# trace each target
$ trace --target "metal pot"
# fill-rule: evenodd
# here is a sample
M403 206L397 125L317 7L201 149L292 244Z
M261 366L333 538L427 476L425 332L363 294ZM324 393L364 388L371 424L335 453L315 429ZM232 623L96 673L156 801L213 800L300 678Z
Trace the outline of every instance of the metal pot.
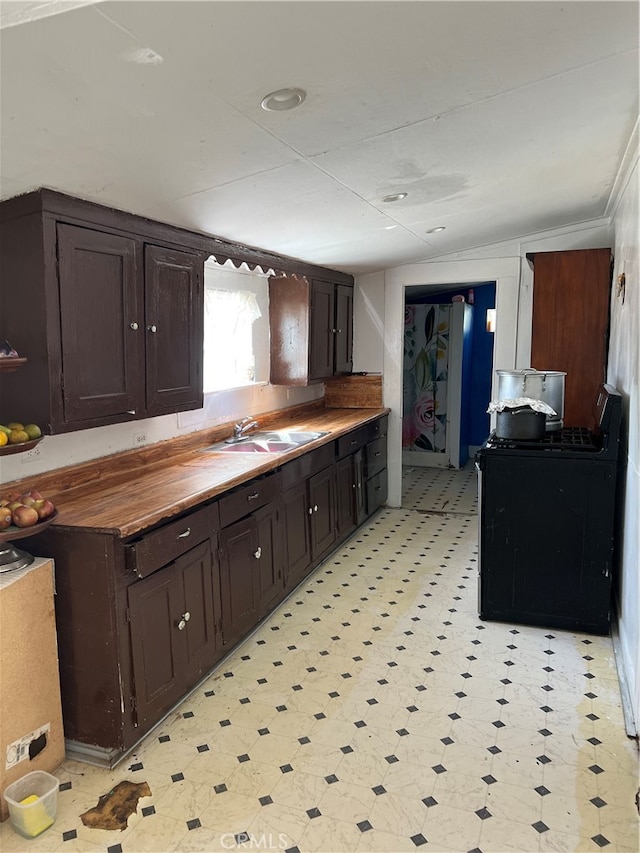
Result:
M514 408L506 408L502 411L496 413L496 436L500 438L518 440L539 440L544 438L546 430L546 413L536 411L529 406L522 406Z
M513 399L524 397L541 400L551 406L557 414L546 416L546 431L552 431L561 429L563 425L565 381L566 372L558 371L539 371L531 368L519 370L497 370L498 378L498 400Z

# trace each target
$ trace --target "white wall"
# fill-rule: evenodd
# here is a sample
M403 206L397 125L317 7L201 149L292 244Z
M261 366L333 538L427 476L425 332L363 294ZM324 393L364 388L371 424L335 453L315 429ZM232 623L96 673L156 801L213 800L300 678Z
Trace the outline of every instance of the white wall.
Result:
M385 320L384 313L384 290L385 286L384 271L361 276L357 281L354 290L354 344L353 367L354 372L383 373L383 341Z
M626 481L624 485L624 527L619 545L620 574L617 580L619 649L624 679L628 685L637 730L640 726L640 544L639 536L640 514L640 278L638 235L640 230L638 154L636 146L635 161L630 170L629 178L614 215L615 242L614 285L611 302L611 327L608 370L608 379L623 395L626 437L622 441L626 454ZM615 283L622 272L627 277L624 301L616 293Z

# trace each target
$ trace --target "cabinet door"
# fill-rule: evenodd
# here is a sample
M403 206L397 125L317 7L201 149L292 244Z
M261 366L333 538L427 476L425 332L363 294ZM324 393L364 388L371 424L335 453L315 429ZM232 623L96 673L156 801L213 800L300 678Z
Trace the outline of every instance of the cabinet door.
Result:
M286 585L289 589L298 583L306 573L311 563L311 554L309 514L310 507L307 492L307 481L305 480L283 493L283 503L285 542Z
M214 665L218 651L218 636L214 609L213 586L214 579L210 541L206 540L178 559L175 564L177 570L182 577L184 589L184 609L182 617L187 623L183 632L186 645L185 675L186 679L185 690L190 687Z
M132 239L60 223L57 228L59 279L63 414L65 424L97 425L104 420L138 412L143 402L143 381L144 337L141 298L141 271L138 265L137 243Z
M334 467L330 466L309 479L309 496L311 507L314 511L311 515L311 544L312 556L314 560L335 542L336 534L335 522L334 481Z
M232 644L245 635L258 622L260 590L257 551L257 523L254 517L249 517L225 528L220 533L220 572L221 588L222 632L224 645Z
M363 450L358 450L353 456L355 492L355 502L356 524L359 525L365 520L367 514L365 482L364 475L364 465Z
M337 462L335 467L336 483L336 520L337 538L341 539L355 528L356 494L355 469L353 456L347 456Z
M593 409L600 384L606 380L611 272L611 255L610 248L534 253L534 273L531 366L540 370L566 370L564 410L564 425L568 427L579 426L594 427Z
M260 616L270 611L281 597L284 589L282 551L278 510L274 504L270 504L253 513L257 524L259 591L260 589Z
M334 365L334 295L334 283L313 280L311 294L310 331L309 373L310 379L319 379L328 377L333 375Z
M353 341L353 288L345 285L335 285L335 292L335 341L334 374L343 374L352 372L353 363L352 359Z
M128 591L128 597L131 627L131 641L137 709L137 721L139 726L153 722L182 697L184 690L184 669L185 665L183 631L180 627L184 606L184 596L181 576L173 563L148 578L133 584Z
M202 388L203 342L203 262L197 255L155 246L145 246L146 399L147 414L151 416L201 407L203 398Z

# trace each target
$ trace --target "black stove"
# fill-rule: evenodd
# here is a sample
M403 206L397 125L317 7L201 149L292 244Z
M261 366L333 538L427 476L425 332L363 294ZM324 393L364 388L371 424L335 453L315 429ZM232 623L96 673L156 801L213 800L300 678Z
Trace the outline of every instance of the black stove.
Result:
M547 434L537 442L498 438L494 432L476 454L479 490L479 611L481 618L598 633L608 633L614 534L616 481L622 396L610 385L602 385L594 405L594 420L591 426L564 428Z
M599 452L602 448L602 436L585 427L569 427L551 432L547 432L543 438L538 440L520 440L497 437L494 431L484 445L486 449L528 450L541 451L554 451Z
M543 438L538 440L515 440L511 438L499 438L493 431L484 444L482 450L545 452L568 454L596 453L601 458L617 458L618 442L621 414L621 395L611 385L602 385L594 405L594 427L566 427L558 430L547 432Z

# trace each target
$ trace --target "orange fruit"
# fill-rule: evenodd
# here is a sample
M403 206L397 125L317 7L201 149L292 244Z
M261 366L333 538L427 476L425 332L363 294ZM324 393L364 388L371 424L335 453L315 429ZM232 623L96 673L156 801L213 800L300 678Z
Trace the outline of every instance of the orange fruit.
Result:
M0 447L6 445L8 442L8 437L6 433L2 431L0 431Z

